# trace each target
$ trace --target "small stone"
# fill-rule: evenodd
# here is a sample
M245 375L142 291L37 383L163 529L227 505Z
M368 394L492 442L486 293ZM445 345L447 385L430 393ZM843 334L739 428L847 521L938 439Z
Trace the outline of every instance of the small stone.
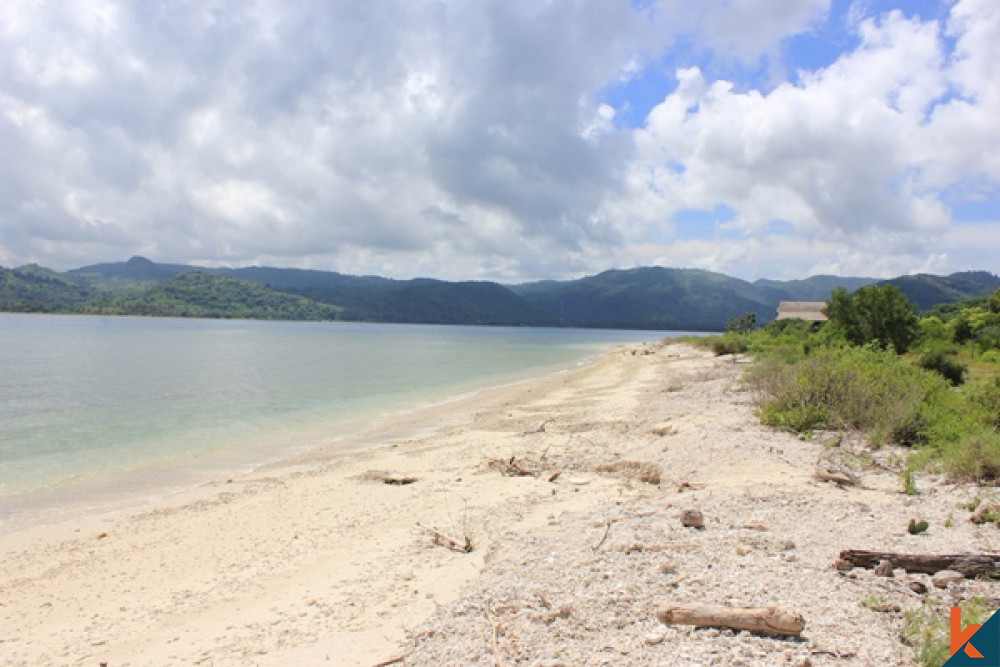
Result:
M848 571L853 569L854 565L849 561L845 559L836 559L834 566L837 571Z
M687 509L681 513L680 517L682 525L686 527L692 527L698 529L704 529L704 520L702 512L696 509Z
M665 560L660 563L659 567L659 571L663 574L672 574L676 572L677 568L676 564L672 561L668 560Z
M644 636L644 642L648 645L655 645L663 642L666 636L665 630L655 630L648 633Z
M926 585L919 581L912 581L907 585L913 592L919 595L926 594L928 589Z
M932 582L935 587L943 589L947 588L951 584L958 583L965 579L964 575L956 571L950 570L942 570L935 573L932 577Z
M652 429L652 433L656 435L662 436L671 435L676 432L675 428L669 423L661 423L656 425Z
M875 575L889 578L893 578L893 567L891 561L887 560L882 560L873 570Z
M782 551L787 551L792 550L796 548L796 544L791 540L784 540L778 545Z
M735 549L736 555L744 556L752 552L753 550L750 546L738 545Z

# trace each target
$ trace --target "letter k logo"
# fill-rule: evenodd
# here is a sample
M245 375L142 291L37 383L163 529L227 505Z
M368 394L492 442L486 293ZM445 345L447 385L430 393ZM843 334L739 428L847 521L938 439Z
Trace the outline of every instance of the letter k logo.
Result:
M984 656L970 643L965 643L980 629L981 625L968 625L963 632L961 626L961 608L957 607L951 607L950 612L950 620L951 654L953 655L965 644L964 652L971 658L983 658Z

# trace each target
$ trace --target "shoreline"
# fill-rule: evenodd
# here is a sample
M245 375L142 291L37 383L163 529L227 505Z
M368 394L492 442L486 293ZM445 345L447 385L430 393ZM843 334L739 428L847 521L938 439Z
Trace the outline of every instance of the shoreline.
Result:
M869 569L838 573L832 565L840 548L863 548L908 552L1000 551L1000 530L970 523L963 507L989 491L919 474L920 497L902 496L890 449L874 453L877 465L863 468L861 487L845 489L815 479L814 466L827 447L761 426L739 381L742 365L681 344L623 346L581 369L484 392L436 411L411 432L347 453L319 451L203 487L195 494L130 513L0 537L0 572L6 591L0 611L0 656L7 664L212 665L375 664L398 658L404 664L789 664L794 665L911 664L912 654L898 640L905 614L933 596L943 605L991 592L989 581L965 581L937 591L927 575L875 576ZM654 612L666 603L786 606L803 614L807 624L802 640L790 641L724 631L662 625ZM472 541L471 553L447 549L424 528ZM704 531L682 527L677 516L688 507L705 512ZM914 516L930 521L930 531L910 536L906 522ZM876 596L900 611L877 614L863 603ZM918 580L931 592L917 595L908 585Z
M601 357L626 343L598 344L582 358L538 369L526 370L500 377L469 381L460 386L437 390L429 397L412 397L397 405L352 417L318 418L303 426L296 426L292 435L286 425L272 424L252 442L253 455L217 448L201 453L192 453L166 463L146 462L128 470L88 475L83 481L66 480L49 487L0 497L7 506L0 518L0 536L27 530L42 529L50 525L127 513L188 496L223 479L248 476L273 467L282 467L287 461L311 460L318 451L332 456L375 447L393 439L411 437L413 429L433 429L436 415L461 410L461 405L480 396L569 373L597 362Z
M511 456L511 441L526 437L497 422L524 403L563 391L586 399L591 385L628 370L629 349L654 349L654 345L621 346L579 366L492 387L420 410L358 437L355 449L320 447L231 478L224 476L200 487L118 511L26 529L0 536L0 568L7 598L0 611L5 636L0 637L0 655L16 665L106 661L110 664L190 664L206 656L216 664L279 664L290 653L336 650L339 664L373 664L406 644L406 630L427 619L439 603L456 598L463 584L473 580L483 566L492 541L508 521L535 523L552 490L534 480L511 480L485 468L488 461ZM458 555L434 545L416 523L459 532L465 520L474 523L475 552ZM398 487L378 481L379 470L420 478L415 483ZM580 507L594 501L589 494L573 494ZM284 628L280 642L269 634L275 622Z

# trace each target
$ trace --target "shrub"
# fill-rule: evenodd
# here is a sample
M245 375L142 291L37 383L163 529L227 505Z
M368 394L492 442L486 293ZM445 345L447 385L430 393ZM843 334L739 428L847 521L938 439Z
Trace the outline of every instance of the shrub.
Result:
M985 363L1000 364L1000 350L993 349L987 351L983 353L979 359L979 361Z
M965 378L968 368L964 365L952 359L948 352L941 348L935 348L926 351L922 356L919 363L922 368L936 372L940 374L954 386L962 385L965 381Z
M942 458L945 470L955 478L970 480L994 480L1000 477L1000 432L994 429L983 428L975 432L964 435L960 440L945 447Z
M932 396L947 392L947 387L941 378L907 364L891 353L871 348L846 348L838 350L823 349L793 364L786 364L773 360L765 360L748 373L747 382L756 395L764 423L801 432L818 428L868 430L873 445L891 441L906 444L915 444L925 439L926 417L923 404Z
M747 336L730 332L722 336L713 338L712 343L712 349L716 356L721 356L729 354L737 354L746 352L748 348Z

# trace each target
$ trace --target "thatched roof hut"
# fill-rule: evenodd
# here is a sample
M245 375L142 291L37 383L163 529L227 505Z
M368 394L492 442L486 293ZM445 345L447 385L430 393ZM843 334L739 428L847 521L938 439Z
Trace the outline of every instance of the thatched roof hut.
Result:
M826 322L829 318L821 311L828 305L823 301L781 301L779 304L777 318L778 320L787 319L801 319L809 322L818 323Z

